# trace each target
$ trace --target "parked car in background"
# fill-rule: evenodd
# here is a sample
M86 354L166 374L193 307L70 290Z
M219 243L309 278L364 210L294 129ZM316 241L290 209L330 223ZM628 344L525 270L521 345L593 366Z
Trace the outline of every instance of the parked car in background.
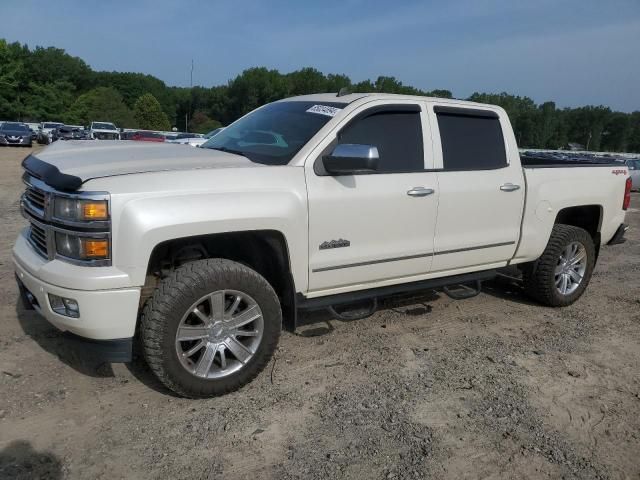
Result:
M54 130L52 134L53 140L76 140L87 139L85 128L82 126L64 125Z
M137 131L128 139L136 141L161 142L165 142L165 136L161 134L156 132L146 131Z
M39 128L37 138L37 143L46 145L50 144L53 140L52 139L52 131L59 127L65 124L58 122L41 122Z
M640 158L635 159L630 159L626 161L626 163L629 169L630 176L632 181L632 185L631 189L635 191L640 190Z
M32 145L32 140L31 131L25 124L16 122L4 122L0 128L0 145L6 146L11 145L31 147Z
M209 139L216 135L224 129L224 127L220 127L204 135L196 134L178 134L176 139L169 141L169 143L172 143L188 145L198 147L205 143Z
M108 122L92 122L89 129L89 136L91 139L106 140L120 140L120 135L119 131L116 126L112 123Z
M121 129L120 135L120 139L123 140L131 140L133 136L138 132L134 130L129 130Z
M31 130L32 134L32 140L36 140L37 138L39 127L40 124L36 122L26 122L25 125Z

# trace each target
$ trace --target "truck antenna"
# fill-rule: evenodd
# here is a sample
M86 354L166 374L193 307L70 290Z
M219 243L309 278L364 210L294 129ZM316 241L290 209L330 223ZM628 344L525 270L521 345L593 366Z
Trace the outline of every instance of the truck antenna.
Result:
M342 87L336 96L339 97L347 95L351 93L348 87Z

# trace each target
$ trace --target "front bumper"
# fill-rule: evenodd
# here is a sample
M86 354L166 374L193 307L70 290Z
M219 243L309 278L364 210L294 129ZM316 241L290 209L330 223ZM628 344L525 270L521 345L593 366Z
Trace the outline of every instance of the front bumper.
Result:
M54 277L56 284L42 280L38 272L47 272L48 277L52 275L49 271L57 260L50 262L43 259L26 243L22 234L14 247L13 256L14 269L24 300L35 309L48 321L61 330L92 341L109 341L130 339L134 336L139 306L140 288L135 287L123 288L109 288L86 290L81 288L90 288L96 282L88 280L79 288L70 288L61 285L75 285L80 277L95 272L103 267L83 267L64 264L58 269L60 274ZM74 318L62 315L53 311L49 299L49 294L76 300L79 307L79 318ZM111 272L110 267L106 267L107 272Z
M17 139L13 139L0 136L0 145L14 145L19 146L30 145L32 142L31 137L21 137Z
M77 335L68 331L64 331L63 335L69 349L81 355L89 357L96 361L113 363L128 362L132 361L133 351L133 337L126 338L102 340L98 340L84 337ZM18 274L15 275L20 293L20 297L26 310L35 310L42 314L43 312L41 305L34 295L27 288L20 279Z

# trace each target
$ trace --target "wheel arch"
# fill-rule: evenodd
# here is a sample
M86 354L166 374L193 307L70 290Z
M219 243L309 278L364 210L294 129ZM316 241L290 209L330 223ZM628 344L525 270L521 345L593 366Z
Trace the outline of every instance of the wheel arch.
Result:
M188 236L166 240L159 243L152 249L147 265L146 280L141 299L142 304L150 296L158 280L164 277L172 269L189 262L209 258L222 258L243 264L259 273L271 284L279 298L282 307L284 327L289 330L295 329L296 321L296 288L291 266L291 259L288 243L284 234L277 230L253 230Z
M588 232L592 238L594 242L596 253L596 261L599 254L601 240L600 235L603 217L603 206L596 204L592 205L582 205L566 207L559 210L554 221L554 225L561 224L573 226L581 228Z

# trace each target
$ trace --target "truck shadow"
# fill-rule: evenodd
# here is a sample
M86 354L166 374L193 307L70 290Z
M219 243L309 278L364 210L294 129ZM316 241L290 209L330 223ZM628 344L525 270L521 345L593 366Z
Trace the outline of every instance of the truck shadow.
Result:
M65 341L62 332L49 323L34 310L26 310L19 297L16 306L16 316L25 334L37 343L42 349L58 358L64 363L80 373L92 377L113 377L114 373L111 365L90 357L87 353L76 350L69 342Z
M0 451L0 478L13 479L47 479L56 480L62 478L62 464L59 458L51 452L41 451L43 452L36 451L28 441L20 440L11 443Z
M482 283L482 292L493 297L525 305L541 307L541 304L537 303L529 298L525 293L522 287L522 282L520 278L509 273L505 274L499 274L495 279L488 281Z

